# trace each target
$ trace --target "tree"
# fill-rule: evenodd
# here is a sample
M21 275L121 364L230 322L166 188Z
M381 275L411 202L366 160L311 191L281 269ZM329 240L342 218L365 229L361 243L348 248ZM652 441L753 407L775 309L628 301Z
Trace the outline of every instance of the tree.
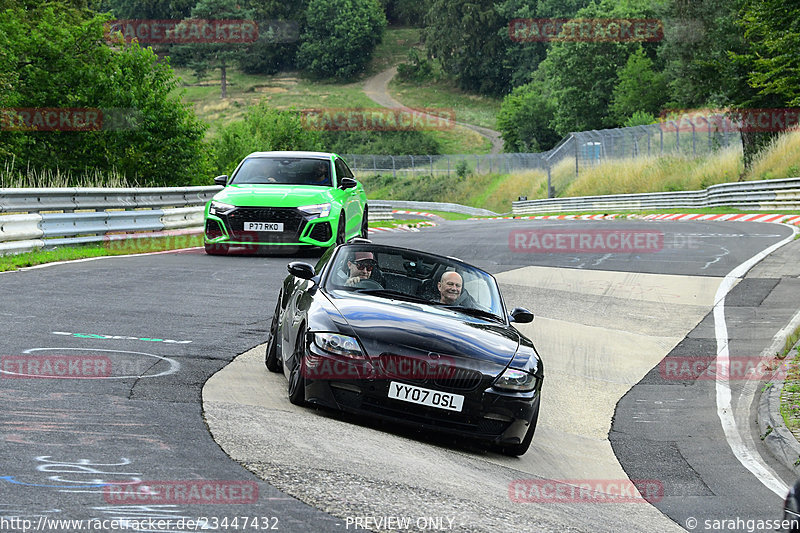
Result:
M638 112L642 112L652 115L658 115L667 99L667 85L665 76L653 70L653 61L645 54L644 49L640 46L629 56L625 66L618 72L618 81L613 90L610 108L613 117L618 124L622 124L627 118Z
M427 3L416 0L381 0L386 16L388 23L415 27L422 26L428 7Z
M132 179L166 185L188 185L205 172L202 140L205 128L196 118L190 108L173 94L178 82L168 64L159 61L151 50L140 48L138 44L110 46L104 41L104 24L108 17L95 15L84 9L72 8L61 2L43 2L34 7L9 9L3 12L0 25L0 80L12 79L10 90L1 92L2 105L26 109L30 112L49 108L84 110L98 115L102 129L87 131L30 131L16 127L0 132L0 155L14 158L15 167L76 172L92 169L101 172L115 170Z
M506 95L510 89L511 73L507 65L503 65L503 59L510 42L508 31L508 22L495 8L495 0L434 0L431 4L425 19L426 27L423 32L423 39L430 56L438 59L444 72L452 76L460 89L488 95Z
M274 74L283 70L295 68L297 52L299 48L302 23L305 18L308 0L295 0L291 2L280 0L248 0L240 3L248 7L254 19L259 25L257 41L245 46L242 54L238 59L238 64L242 71L249 74Z
M226 42L207 42L197 42L174 47L174 53L183 56L187 64L194 70L198 77L204 76L207 71L216 68L220 68L221 96L222 100L227 97L227 67L237 64L246 52L247 40L243 31L237 34L231 34L227 36ZM253 10L241 8L239 0L199 0L191 12L191 18L183 20L176 30L177 33L185 32L184 28L191 29L196 25L198 20L222 20L253 21Z
M599 37L594 40L557 41L552 43L547 56L540 66L550 72L550 82L556 102L555 113L551 126L562 136L570 132L605 128L617 126L618 122L611 116L610 107L614 88L617 84L618 73L626 64L631 53L640 46L649 54L655 52L656 43L640 43L623 40L606 39ZM604 0L599 4L591 3L577 12L576 18L600 19L615 18L631 18L644 19L653 18L654 12L646 0L631 0L624 2Z
M750 92L747 85L748 71L730 60L729 53L742 53L746 48L743 30L737 22L737 13L743 0L674 0L660 16L665 19L664 38L658 50L658 56L663 65L663 71L668 82L670 99L667 105L673 108L727 107L744 92Z
M793 2L789 3L772 0L745 0L739 21L744 30L744 38L749 48L742 53L730 52L729 56L733 64L749 73L747 77L748 89L740 91L734 98L737 109L758 108L780 108L800 105L800 19L800 6ZM767 145L780 133L782 129L760 132L744 129L742 135L745 168L749 168L757 153Z
M276 110L263 102L248 109L243 119L222 127L211 143L215 172L230 175L240 160L247 155L256 151L285 150L309 150L313 151L321 149L320 135L318 131L305 128L299 114L291 111Z
M297 58L297 65L313 77L326 78L347 79L364 71L377 44L381 42L387 22L381 6L377 0L310 0L306 13L305 26Z
M501 131L504 142L504 148L506 152L538 152L548 150L557 144L561 137L551 126L555 113L556 102L552 95L552 91L543 73L539 71L535 80L516 88L504 99L497 117L497 127Z

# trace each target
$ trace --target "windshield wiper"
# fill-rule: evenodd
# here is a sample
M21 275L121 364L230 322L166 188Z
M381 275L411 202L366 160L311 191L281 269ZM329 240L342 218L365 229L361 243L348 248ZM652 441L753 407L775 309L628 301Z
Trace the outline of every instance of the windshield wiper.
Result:
M497 315L489 311L473 307L454 305L443 305L444 308L456 311L461 312L468 315L486 318L502 323L504 323L503 319Z
M426 303L431 304L436 302L417 296L390 289L372 289L366 288L364 289L357 289L356 292L376 295L380 296L395 297L414 302Z

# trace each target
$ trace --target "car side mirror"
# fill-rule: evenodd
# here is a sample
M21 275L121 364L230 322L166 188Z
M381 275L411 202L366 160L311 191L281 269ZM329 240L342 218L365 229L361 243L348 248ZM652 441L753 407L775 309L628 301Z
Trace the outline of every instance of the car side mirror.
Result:
M512 322L521 323L529 323L533 321L534 317L533 313L523 308L518 307L511 310L510 317Z
M356 187L358 183L355 179L348 177L343 177L340 181L339 188L343 189L347 189Z
M228 176L226 175L221 175L214 178L214 182L216 185L223 186L223 187L227 185Z
M287 268L289 273L294 276L303 279L309 280L315 276L316 274L315 270L313 266L307 263L298 261L290 262Z

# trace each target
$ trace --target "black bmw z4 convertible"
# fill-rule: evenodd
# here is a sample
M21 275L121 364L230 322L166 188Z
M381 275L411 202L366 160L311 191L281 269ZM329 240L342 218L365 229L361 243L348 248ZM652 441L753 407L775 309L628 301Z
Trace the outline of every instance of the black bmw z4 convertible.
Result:
M289 275L283 283L271 323L265 359L267 369L287 376L289 401L300 406L309 403L478 440L507 455L522 455L528 450L537 424L544 367L532 342L512 325L532 321L533 314L519 307L508 313L493 275L457 259L411 249L375 244L363 238L328 249L315 266L298 261L288 264Z

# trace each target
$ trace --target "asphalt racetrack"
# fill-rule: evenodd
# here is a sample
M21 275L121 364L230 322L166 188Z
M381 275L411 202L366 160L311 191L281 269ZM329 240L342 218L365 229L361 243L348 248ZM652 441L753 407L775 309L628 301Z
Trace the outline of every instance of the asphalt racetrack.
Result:
M781 519L782 498L794 474L769 456L753 423L760 387L732 373L725 383L680 371L685 360L714 360L722 345L731 358L756 359L797 311L800 248L789 226L745 222L545 221L484 220L448 222L417 232L377 234L374 241L449 254L486 269L497 277L508 307L524 306L537 315L533 323L517 326L533 339L544 361L546 374L539 425L530 450L520 458L505 457L464 442L288 403L284 376L267 372L263 364L263 343L289 257L208 256L197 250L73 262L0 274L0 319L3 324L0 427L0 529L54 531L134 531L256 530L299 531L737 531L735 521L758 523ZM628 247L609 249L609 231L657 236L626 240ZM159 488L146 498L129 489L143 484Z

